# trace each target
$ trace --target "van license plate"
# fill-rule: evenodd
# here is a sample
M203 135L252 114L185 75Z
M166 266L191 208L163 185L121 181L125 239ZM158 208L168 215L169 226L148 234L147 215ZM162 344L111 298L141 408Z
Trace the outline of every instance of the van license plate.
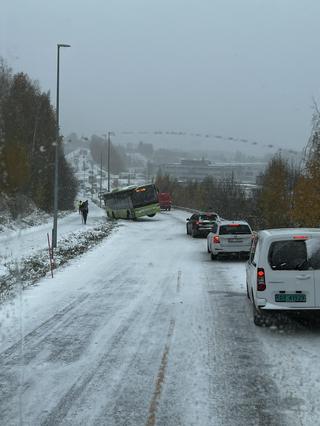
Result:
M276 294L275 297L275 301L278 302L286 302L290 303L299 302L306 302L306 295L304 294Z

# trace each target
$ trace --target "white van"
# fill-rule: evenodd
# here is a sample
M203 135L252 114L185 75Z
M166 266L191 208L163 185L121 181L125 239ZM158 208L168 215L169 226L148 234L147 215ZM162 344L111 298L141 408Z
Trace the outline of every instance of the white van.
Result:
M320 310L320 229L308 228L286 228L260 231L254 236L246 271L247 294L253 305L254 324L259 325L269 324L270 311L288 310L286 311Z

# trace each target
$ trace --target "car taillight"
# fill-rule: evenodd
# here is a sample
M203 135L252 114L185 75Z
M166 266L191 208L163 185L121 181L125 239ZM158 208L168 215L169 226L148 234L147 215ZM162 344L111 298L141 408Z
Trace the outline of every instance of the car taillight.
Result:
M219 236L214 236L213 239L213 243L218 244L220 243L220 239Z
M200 221L196 221L195 224L198 225L200 224Z
M257 273L257 291L264 291L266 288L265 277L265 273L263 268L258 268Z

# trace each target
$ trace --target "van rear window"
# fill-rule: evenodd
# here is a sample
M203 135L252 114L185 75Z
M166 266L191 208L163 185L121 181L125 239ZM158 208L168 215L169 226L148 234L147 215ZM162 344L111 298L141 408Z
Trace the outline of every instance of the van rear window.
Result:
M268 257L268 262L273 270L297 270L320 269L320 239L317 238L304 241L305 240L289 240L273 242L270 246Z
M223 225L220 227L219 234L222 235L235 235L246 234L250 234L252 233L248 225L240 224L242 225Z

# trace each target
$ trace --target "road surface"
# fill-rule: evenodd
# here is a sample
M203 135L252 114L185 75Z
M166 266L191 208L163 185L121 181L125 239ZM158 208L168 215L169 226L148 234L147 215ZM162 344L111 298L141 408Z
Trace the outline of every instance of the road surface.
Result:
M318 367L320 331L317 327L310 328L295 322L270 329L258 328L252 323L251 308L245 293L245 262L228 260L212 262L206 250L206 240L189 238L185 232L185 213L173 211L135 222L124 221L111 237L58 272L53 279L46 278L20 295L16 300L3 306L0 312L0 425L105 425L110 426L137 425L196 425L244 425L316 425L319 419L319 395L320 371Z

